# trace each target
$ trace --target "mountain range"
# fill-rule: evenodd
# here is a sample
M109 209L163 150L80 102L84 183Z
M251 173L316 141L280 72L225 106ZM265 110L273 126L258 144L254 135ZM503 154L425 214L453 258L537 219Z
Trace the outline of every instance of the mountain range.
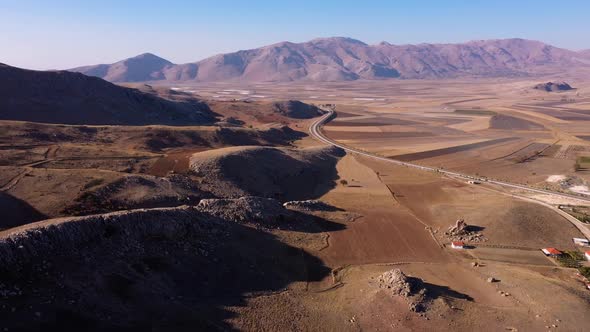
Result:
M552 46L541 42L523 39L506 39L473 41L459 44L437 44L395 45L384 42L372 46L351 38L336 37L317 39L302 43L283 42L259 48L218 55L193 63L176 64L152 54L147 53L112 64L103 64L70 69L74 71L103 78L112 82L137 82L156 81L179 82L187 81L200 82L225 81L275 81L279 82L303 80L318 81L346 81L362 79L387 79L391 78L420 79L467 77L504 77L556 73L569 68L580 66L590 66L590 51L577 52Z

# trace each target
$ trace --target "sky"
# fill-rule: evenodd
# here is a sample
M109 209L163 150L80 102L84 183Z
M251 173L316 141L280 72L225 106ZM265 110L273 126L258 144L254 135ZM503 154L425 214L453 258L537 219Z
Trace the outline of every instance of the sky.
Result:
M312 1L306 0L291 1L273 0L216 1L182 0L153 1L145 0L0 0L0 63L31 69L65 69L83 65L114 62L146 52L150 52L176 63L194 62L213 55L258 47L282 41L302 42L320 37L342 36L355 38L370 44L386 41L393 44L450 43L481 39L510 38L514 37L538 40L557 46L575 50L590 49L590 0L557 1L553 0L463 0L415 0Z

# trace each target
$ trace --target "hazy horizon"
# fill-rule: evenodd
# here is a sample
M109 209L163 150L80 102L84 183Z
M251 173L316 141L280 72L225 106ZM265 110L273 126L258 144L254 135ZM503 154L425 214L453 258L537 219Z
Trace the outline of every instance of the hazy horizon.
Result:
M134 0L121 3L113 0L78 2L66 0L55 1L50 4L38 1L0 2L0 9L5 14L0 27L12 33L0 35L3 51L0 55L0 62L19 67L34 69L64 69L101 63L111 63L146 52L152 53L176 63L194 62L216 54L259 47L284 41L303 42L317 38L340 36L354 38L370 44L386 41L393 44L458 43L473 40L515 38L538 40L559 47L575 50L590 49L590 41L584 35L590 28L584 14L590 9L590 4L583 1L572 1L566 6L552 6L549 1L522 1L516 4L505 1L481 4L466 4L459 1L435 2L392 3L388 1L369 1L355 7L345 7L331 0L318 4L306 0L295 4L260 1L220 4L204 1L173 0L164 5L144 3ZM567 25L557 18L568 17Z

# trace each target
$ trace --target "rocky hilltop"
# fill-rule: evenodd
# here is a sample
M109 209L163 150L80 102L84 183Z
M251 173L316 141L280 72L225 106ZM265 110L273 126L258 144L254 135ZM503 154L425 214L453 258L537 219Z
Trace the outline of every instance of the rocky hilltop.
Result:
M548 82L546 83L541 83L534 86L534 89L539 90L550 92L566 91L573 90L573 89L568 83L564 82Z
M195 329L210 330L230 330L224 319L231 313L224 308L241 302L244 294L281 291L291 282L311 280L305 269L312 268L316 278L323 278L330 272L318 259L299 249L279 241L274 235L243 224L271 221L287 228L292 221L287 218L279 220L276 215L290 215L290 211L282 207L279 202L266 198L246 197L235 200L205 200L199 206L125 211L98 215L45 220L0 233L0 319L5 330L31 331L35 330L88 331L121 330L191 331ZM298 219L299 231L305 231Z
M218 197L234 198L247 195L251 195L288 200L315 197L328 190L333 186L337 176L335 169L336 162L343 156L343 152L340 148L330 147L298 149L252 146L231 147L196 153L190 158L190 168L194 175L202 179L199 187Z
M288 117L298 119L308 119L322 115L323 111L317 107L313 105L307 104L300 101L294 100L288 100L290 101L279 102L273 103L273 109L277 112Z

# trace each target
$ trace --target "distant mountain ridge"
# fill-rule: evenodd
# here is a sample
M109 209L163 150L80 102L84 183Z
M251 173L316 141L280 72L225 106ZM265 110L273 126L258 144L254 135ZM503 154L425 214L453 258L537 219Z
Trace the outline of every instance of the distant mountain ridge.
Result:
M335 37L316 39L302 43L283 42L259 48L218 55L193 63L175 64L151 54L145 54L109 65L98 65L75 68L70 70L93 76L97 76L113 82L167 81L172 82L194 81L199 82L226 81L275 81L279 82L303 80L316 81L348 81L360 79L387 79L391 78L420 79L467 77L498 77L532 75L558 72L563 69L578 66L589 66L588 61L580 61L580 55L584 58L590 55L588 51L577 52L555 47L538 41L514 39L481 40L458 44L437 44L395 45L383 42L372 46L353 38Z
M111 64L103 64L80 67L72 71L80 72L86 75L99 77L112 82L137 82L166 79L162 74L162 70L169 66L173 66L173 63L150 53L146 53L127 59Z

